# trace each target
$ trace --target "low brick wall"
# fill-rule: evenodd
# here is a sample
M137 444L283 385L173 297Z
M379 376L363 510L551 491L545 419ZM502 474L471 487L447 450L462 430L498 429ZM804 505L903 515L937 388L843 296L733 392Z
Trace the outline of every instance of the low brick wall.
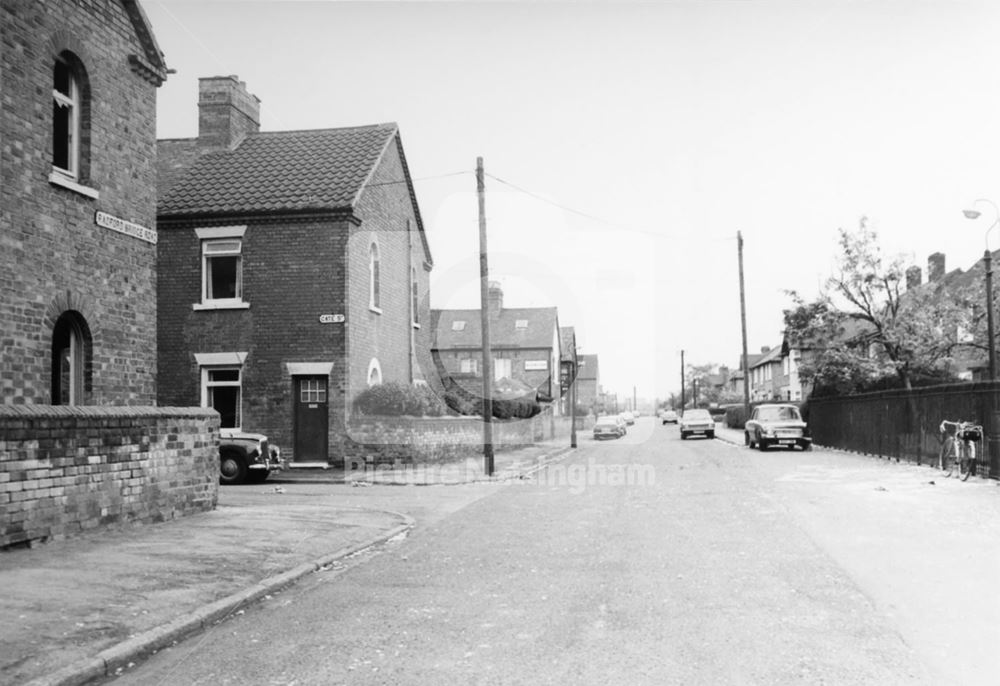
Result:
M344 458L347 461L366 458L377 463L400 461L404 463L437 463L469 457L482 453L483 423L479 417L393 417L355 416L349 421ZM537 442L551 439L558 426L548 414L521 420L496 420L492 423L494 451L498 452L529 446ZM568 419L564 427L568 436Z
M69 536L104 525L120 523L153 523L215 508L218 496L219 461L218 452L219 415L212 409L193 408L133 407L81 407L21 405L0 407L0 548Z

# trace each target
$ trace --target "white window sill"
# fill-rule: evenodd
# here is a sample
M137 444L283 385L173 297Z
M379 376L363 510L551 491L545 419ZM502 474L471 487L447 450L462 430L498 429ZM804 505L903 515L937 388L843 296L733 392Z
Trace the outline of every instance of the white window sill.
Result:
M210 301L202 303L194 303L191 308L196 311L213 310L246 309L249 309L250 305L248 302L238 301Z
M383 313L382 309L378 307L373 305L369 305L369 310L374 313L381 315Z
M70 178L56 171L52 171L49 176L49 182L93 199L99 199L99 191L95 189L85 186Z

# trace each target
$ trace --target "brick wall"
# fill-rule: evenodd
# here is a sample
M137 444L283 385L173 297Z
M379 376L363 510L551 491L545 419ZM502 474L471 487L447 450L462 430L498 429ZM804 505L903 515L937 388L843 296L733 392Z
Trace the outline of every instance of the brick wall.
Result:
M348 429L348 440L344 449L345 461L368 459L376 463L399 461L409 464L437 463L482 454L483 424L478 417L351 417ZM493 421L493 438L495 451L511 450L532 445L536 442L552 438L554 425L551 416L546 414L523 420ZM568 436L569 427L567 423L564 428Z
M149 228L155 228L155 86L130 69L128 56L144 52L121 2L105 0L88 3L11 1L0 4L0 72L3 76L3 101L0 105L0 313L0 404L50 403L52 333L56 318L68 309L81 314L89 329L89 357L84 404L148 405L154 402L156 373L155 244L96 225L97 210ZM82 138L87 152L81 165L81 185L98 193L98 198L52 183L52 109L53 67L56 56L66 49L78 57L86 72L84 101L89 104Z
M352 232L348 252L347 300L349 309L348 372L348 401L367 387L369 365L373 357L378 359L384 382L395 381L406 384L418 379L437 384L430 348L429 270L424 267L429 259L417 229L416 212L406 183L400 182L405 176L398 136L386 151L371 180L359 200L355 212L361 222ZM369 255L372 241L379 245L381 313L374 313L369 307ZM414 268L417 274L419 295L418 329L413 329L411 321L411 275Z
M346 223L330 220L293 221L274 218L249 223L243 238L243 297L249 309L195 311L191 306L201 300L201 247L193 225L165 222L160 224L159 263L158 349L161 363L157 402L162 405L197 405L201 403L200 372L193 353L248 352L243 371L243 429L264 433L290 457L293 445L292 381L285 366L287 362L335 362L330 380L331 432L342 433L346 391L344 379L344 324L320 324L319 315L341 313L345 277L343 263L348 231Z
M101 526L123 523L152 523L213 509L218 497L218 416L214 411L195 408L109 407L64 407L25 405L0 407L0 548L69 536Z

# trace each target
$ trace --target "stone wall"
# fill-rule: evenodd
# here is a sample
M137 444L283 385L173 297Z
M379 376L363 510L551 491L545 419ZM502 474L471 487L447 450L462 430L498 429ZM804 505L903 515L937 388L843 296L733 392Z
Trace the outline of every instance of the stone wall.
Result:
M45 406L41 405L0 406L0 548L64 538L97 527L122 523L152 523L213 509L217 504L219 469L218 444L219 415L212 409L193 408Z

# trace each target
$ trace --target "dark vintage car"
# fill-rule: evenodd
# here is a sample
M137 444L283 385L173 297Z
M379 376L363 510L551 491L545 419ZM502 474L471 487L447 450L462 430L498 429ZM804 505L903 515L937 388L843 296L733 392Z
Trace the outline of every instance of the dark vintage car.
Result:
M284 465L280 456L280 450L277 446L269 445L267 435L245 432L238 429L221 429L219 446L220 458L220 484L227 485L246 483L262 483L270 473L282 469Z
M756 447L763 452L773 446L782 446L793 448L797 446L804 450L810 450L812 442L807 425L796 406L791 404L762 404L753 409L750 419L746 421L744 435L745 445L751 448Z

